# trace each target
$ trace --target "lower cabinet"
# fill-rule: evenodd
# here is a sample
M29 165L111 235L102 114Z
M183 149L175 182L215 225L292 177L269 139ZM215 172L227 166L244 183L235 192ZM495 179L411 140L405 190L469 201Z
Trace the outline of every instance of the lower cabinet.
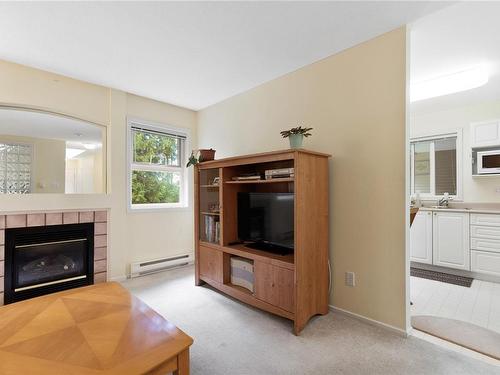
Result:
M496 276L500 276L500 253L487 252L481 251L471 250L471 271L483 273L492 275Z
M200 246L199 253L199 258L200 275L207 278L215 281L221 283L223 282L223 252L209 247Z
M432 264L433 260L432 241L433 241L432 234L432 211L418 211L410 229L410 260L416 262L430 264Z
M469 217L469 213L451 212L433 212L433 265L466 270L470 270Z
M294 271L286 268L278 267L268 263L256 261L254 263L255 291L255 297L270 304L277 306L286 311L293 312L294 308Z

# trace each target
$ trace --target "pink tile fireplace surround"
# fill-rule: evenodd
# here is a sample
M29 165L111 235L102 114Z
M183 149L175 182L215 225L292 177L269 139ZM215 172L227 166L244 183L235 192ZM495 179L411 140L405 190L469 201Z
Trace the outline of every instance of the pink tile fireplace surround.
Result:
M107 242L108 220L108 212L103 209L98 211L80 211L58 212L47 212L14 214L0 215L0 305L3 305L4 297L4 257L5 229L22 227L43 226L66 224L87 223L94 223L94 282L98 283L107 281Z

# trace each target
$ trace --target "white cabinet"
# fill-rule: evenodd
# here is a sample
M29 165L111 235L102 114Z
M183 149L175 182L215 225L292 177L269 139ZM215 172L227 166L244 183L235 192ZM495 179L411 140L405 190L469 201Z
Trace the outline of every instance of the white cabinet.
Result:
M470 257L469 234L469 214L456 212L433 212L433 265L466 270L470 270Z
M432 254L432 228L432 211L424 211L420 210L416 215L410 229L410 260L415 262L431 264L433 263Z
M500 215L496 214L484 214L472 213L471 215L470 213L471 221L471 225L477 225L495 227L500 227Z
M496 276L500 276L500 253L494 253L481 251L471 250L471 270L475 272L485 273Z
M470 125L471 131L471 148L481 147L496 146L500 146L500 120L495 120L493 121L483 122L477 123L473 123Z

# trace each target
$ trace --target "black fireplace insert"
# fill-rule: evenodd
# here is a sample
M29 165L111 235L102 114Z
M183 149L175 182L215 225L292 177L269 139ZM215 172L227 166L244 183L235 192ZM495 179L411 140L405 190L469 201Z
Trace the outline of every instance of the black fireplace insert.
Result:
M84 224L75 224L7 229L5 233L5 273L4 300L6 304L46 294L81 286L93 284L94 238L94 224L89 222Z

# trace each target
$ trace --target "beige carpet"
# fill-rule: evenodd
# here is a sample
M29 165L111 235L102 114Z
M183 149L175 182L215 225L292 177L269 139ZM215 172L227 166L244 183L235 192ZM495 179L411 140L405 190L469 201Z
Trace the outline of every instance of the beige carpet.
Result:
M478 352L500 360L500 334L482 327L467 322L435 316L423 315L419 315L411 317L412 327L419 330Z
M140 298L195 339L191 351L191 375L438 375L484 375L500 374L500 368L443 348L414 337L404 338L380 328L372 326L341 314L332 313L313 319L299 337L293 335L291 322L253 308L229 298L207 287L195 287L193 266L126 281L124 285Z

